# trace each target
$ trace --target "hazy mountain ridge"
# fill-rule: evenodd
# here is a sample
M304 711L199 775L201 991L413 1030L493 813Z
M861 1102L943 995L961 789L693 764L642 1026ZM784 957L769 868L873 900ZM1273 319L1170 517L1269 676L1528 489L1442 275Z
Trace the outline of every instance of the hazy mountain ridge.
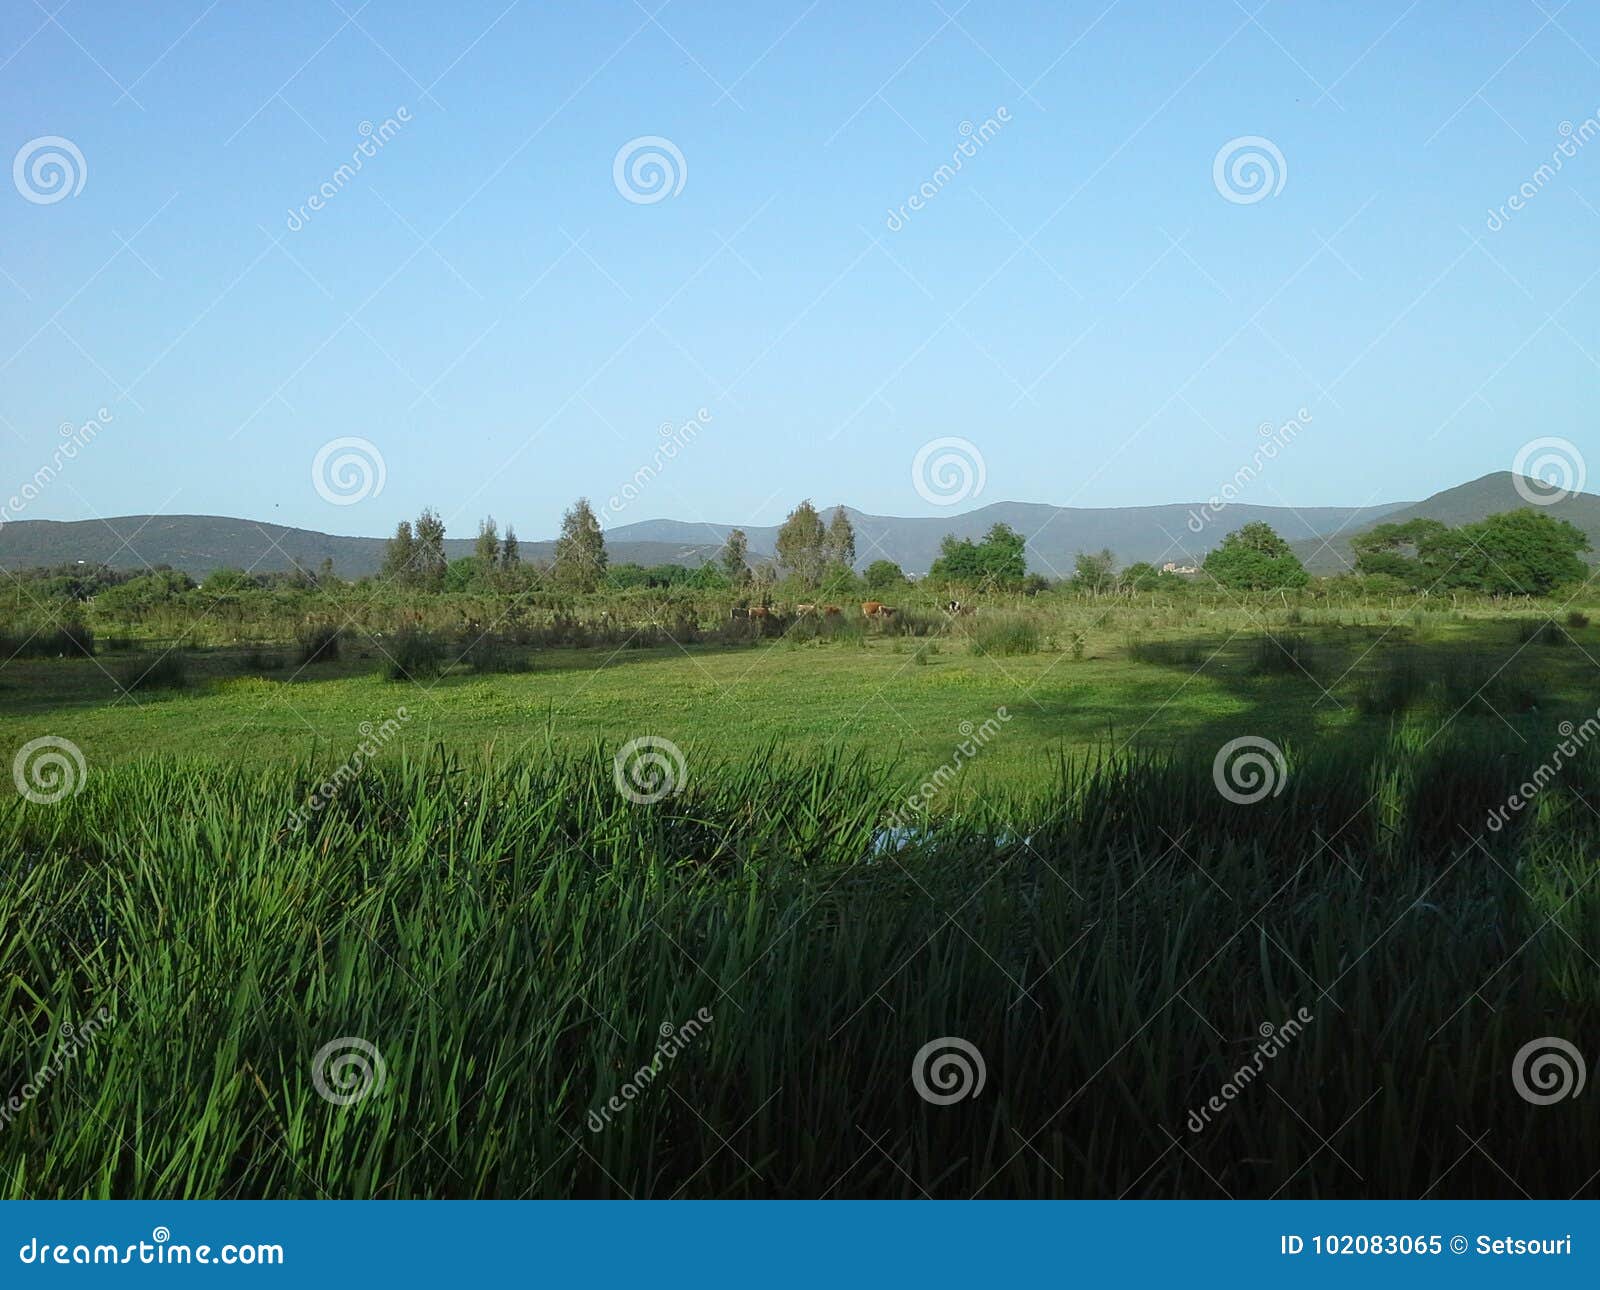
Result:
M1354 569L1350 539L1383 523L1399 523L1418 518L1432 518L1453 527L1480 520L1485 516L1530 507L1529 501L1517 490L1517 477L1510 471L1492 473L1393 510L1384 515L1346 528L1330 539L1324 534L1310 540L1290 540L1293 548L1311 573L1334 574ZM1593 549L1585 557L1592 563L1600 558L1600 495L1577 493L1539 508L1550 515L1573 523L1589 537ZM1533 480L1525 483L1537 488Z
M1415 502L1365 507L1285 507L1233 504L1206 515L1200 502L1124 508L1062 508L1039 503L996 502L962 513L925 517L881 517L846 507L857 532L857 567L888 558L911 574L925 573L946 534L977 539L996 523L1006 523L1027 536L1029 568L1050 575L1069 574L1075 553L1109 548L1123 566L1140 560L1198 564L1226 533L1252 521L1265 521L1288 539L1313 572L1332 573L1350 567L1349 538L1380 523L1427 516L1455 525L1526 505L1508 472L1497 472ZM82 561L133 569L167 564L198 576L224 566L271 572L298 566L314 571L327 558L344 578L376 573L381 566L386 538L344 537L270 523L215 516L122 516L90 521L17 520L0 526L0 567L13 569ZM611 527L605 535L612 562L698 564L715 556L730 528L744 527L753 561L772 557L778 526L660 519ZM1546 509L1583 529L1600 551L1600 496L1580 493ZM554 542L523 540L520 548L526 560L550 560ZM452 559L472 554L472 536L447 539L447 555Z

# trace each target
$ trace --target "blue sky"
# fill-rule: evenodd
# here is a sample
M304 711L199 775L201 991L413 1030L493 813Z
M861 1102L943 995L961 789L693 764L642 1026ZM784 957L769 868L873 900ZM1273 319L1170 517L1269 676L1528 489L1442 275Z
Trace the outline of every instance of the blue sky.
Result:
M1094 507L1203 500L1257 451L1260 429L1306 412L1306 426L1239 500L1305 506L1411 499L1511 464L1521 444L1544 435L1588 443L1596 383L1600 141L1574 143L1558 174L1531 178L1600 106L1600 13L1575 3L1016 4L666 3L388 5L344 0L152 2L9 4L0 15L0 112L7 158L43 138L67 138L83 158L82 190L56 200L27 173L0 189L0 493L35 475L74 426L107 408L111 422L16 517L70 519L144 512L233 514L343 533L381 533L429 503L463 536L488 512L530 537L549 536L571 498L615 496L645 465L660 466L611 523L658 517L773 523L802 495L888 514L939 514L910 473L918 448L934 438L963 437L982 455L985 484L963 507L1007 499ZM341 436L368 439L383 460L382 490L339 505L312 485L318 449ZM627 200L613 179L618 150L645 135L668 139L683 159L681 189L657 201ZM1248 136L1268 140L1283 160L1260 201L1228 200L1213 178L1218 151ZM386 119L398 126L310 218L291 218ZM661 430L703 410L705 427L665 463ZM934 175L988 119L998 126L943 180ZM1489 216L1527 181L1538 191L1491 232ZM935 193L905 219L888 218L927 182Z

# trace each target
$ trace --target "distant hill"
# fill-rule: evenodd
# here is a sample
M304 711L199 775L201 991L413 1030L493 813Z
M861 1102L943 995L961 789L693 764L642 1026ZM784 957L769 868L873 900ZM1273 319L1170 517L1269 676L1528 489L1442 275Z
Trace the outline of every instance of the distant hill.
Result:
M167 565L200 577L216 568L235 567L258 572L287 570L297 566L314 572L329 557L340 577L353 578L375 573L381 568L386 538L344 537L268 523L224 517L180 516L128 516L88 521L17 520L0 526L0 567L11 569L80 562L130 569ZM716 554L717 546L696 547L688 543L609 541L610 557L617 562L698 564ZM526 560L548 560L553 556L553 542L523 541L519 545ZM472 554L473 538L446 539L446 555L452 559Z
M1029 568L1048 574L1067 574L1077 552L1109 548L1122 566L1137 561L1198 563L1225 533L1252 521L1265 521L1286 538L1313 572L1337 573L1351 566L1348 538L1381 522L1427 516L1454 525L1525 506L1509 472L1498 472L1416 502L1367 507L1294 508L1232 504L1210 519L1196 535L1188 525L1201 503L1119 508L1063 508L1034 503L998 502L964 513L915 518L876 516L846 507L857 532L857 566L888 558L913 575L927 572L945 534L977 539L996 523L1006 523L1027 536ZM313 571L328 557L341 577L357 577L379 571L386 539L375 537L342 537L269 523L210 516L129 516L90 521L19 520L0 526L0 567L11 569L80 561L130 568L167 564L198 576L223 566L265 571L302 567ZM609 529L605 536L613 563L697 565L715 557L733 524L651 519ZM1547 509L1585 530L1600 553L1600 497L1581 493ZM772 557L777 526L744 525L753 561ZM527 560L550 560L553 541L523 541L520 549ZM447 539L447 554L452 559L472 553L472 538Z
M1407 505L1360 524L1353 524L1330 540L1301 540L1290 543L1310 572L1332 575L1354 569L1354 558L1348 540L1382 523L1401 522L1416 518L1432 518L1453 527L1480 520L1485 516L1529 507L1529 502L1516 490L1516 476L1511 472L1495 472L1470 482L1439 492L1420 502ZM1541 508L1551 516L1569 521L1588 535L1594 549L1586 555L1591 564L1600 559L1600 495L1579 493Z
M1188 527L1189 518L1203 503L1118 508L1061 508L1044 504L999 502L963 513L932 517L902 518L870 515L845 506L857 533L858 568L876 559L891 559L909 573L924 574L937 556L944 535L978 539L997 522L1004 522L1028 537L1027 555L1030 569L1049 574L1070 574L1076 553L1109 548L1123 565L1138 561L1196 563L1229 531L1255 519L1267 522L1289 541L1322 536L1346 527L1366 526L1406 503L1362 508L1336 507L1287 508L1236 504L1227 507L1196 535ZM733 525L653 519L608 530L607 543L625 540L720 546ZM775 546L777 527L744 525L753 559L769 556Z

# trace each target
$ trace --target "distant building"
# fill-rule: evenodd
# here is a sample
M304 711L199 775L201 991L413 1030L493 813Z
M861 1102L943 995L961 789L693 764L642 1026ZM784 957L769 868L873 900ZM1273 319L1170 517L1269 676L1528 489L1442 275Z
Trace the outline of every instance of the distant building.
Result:
M1199 572L1198 567L1191 565L1180 565L1173 562L1166 562L1162 567L1162 572L1171 574L1184 575L1193 575Z

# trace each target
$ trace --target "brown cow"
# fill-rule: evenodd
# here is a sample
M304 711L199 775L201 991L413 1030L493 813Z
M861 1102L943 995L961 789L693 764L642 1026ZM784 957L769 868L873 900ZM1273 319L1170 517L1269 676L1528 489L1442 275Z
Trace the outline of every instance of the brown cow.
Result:
M879 616L883 608L882 603L877 601L869 601L861 603L861 610L865 618L873 618Z

